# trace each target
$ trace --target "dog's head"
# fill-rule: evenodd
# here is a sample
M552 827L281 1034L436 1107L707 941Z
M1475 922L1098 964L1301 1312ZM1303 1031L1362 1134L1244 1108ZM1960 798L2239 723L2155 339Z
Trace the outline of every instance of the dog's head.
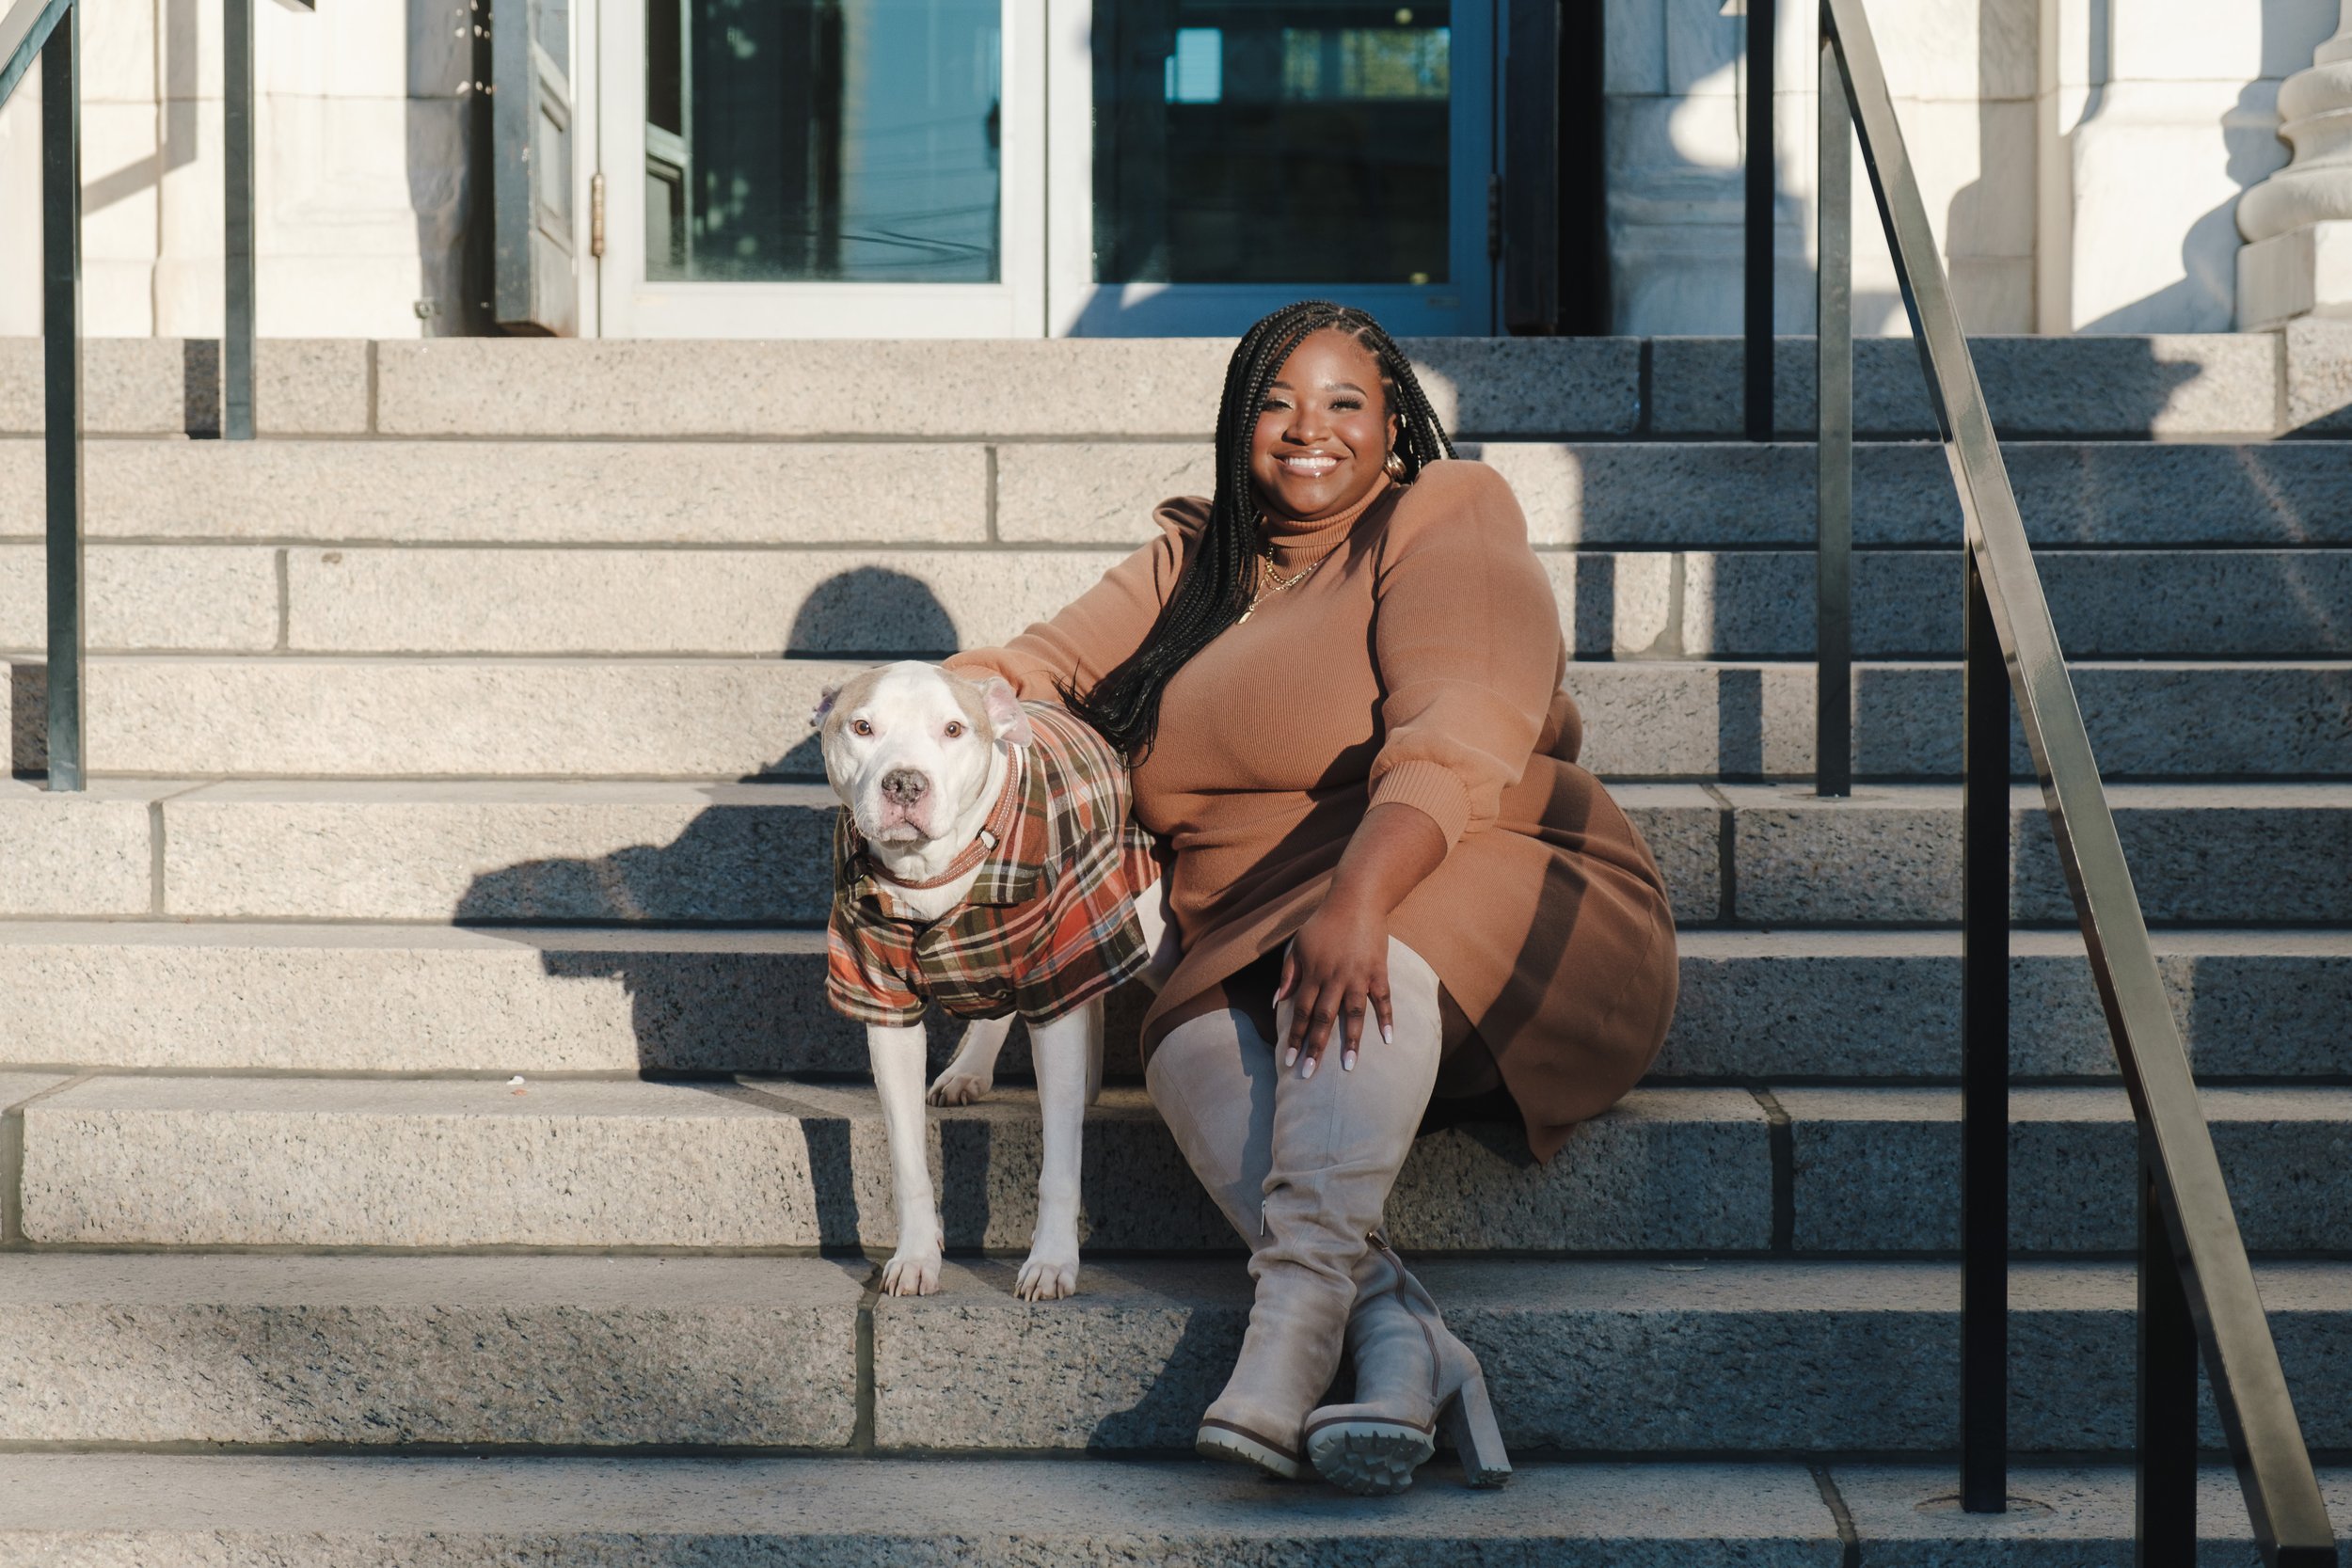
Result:
M809 721L820 731L820 746L829 782L866 840L884 844L920 846L948 831L961 813L981 801L997 745L1027 746L1032 738L1029 721L1009 684L993 675L977 684L934 664L906 661L872 669L825 690Z

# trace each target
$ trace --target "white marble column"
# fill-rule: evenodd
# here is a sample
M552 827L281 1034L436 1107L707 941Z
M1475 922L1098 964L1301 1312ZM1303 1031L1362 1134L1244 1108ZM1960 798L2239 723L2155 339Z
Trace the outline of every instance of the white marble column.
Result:
M2235 210L2237 228L2248 244L2239 253L2237 268L2237 325L2243 330L2265 328L2302 315L2352 316L2352 0L2343 0L2338 30L2315 49L2312 66L2288 78L2279 90L2280 134L2293 148L2290 165L2247 191Z

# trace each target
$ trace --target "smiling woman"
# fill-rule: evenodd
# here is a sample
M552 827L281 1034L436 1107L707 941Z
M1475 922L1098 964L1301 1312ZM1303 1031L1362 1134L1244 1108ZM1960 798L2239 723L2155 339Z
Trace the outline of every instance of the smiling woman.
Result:
M1004 648L960 655L954 667L1004 675L1027 699L1063 698L1130 759L1136 819L1172 854L1168 900L1183 952L1146 1019L1147 1083L1188 1161L1251 1249L1257 1298L1235 1373L1200 1426L1200 1451L1366 1493L1402 1490L1445 1418L1474 1484L1509 1473L1479 1365L1378 1235L1388 1193L1418 1131L1471 1116L1517 1115L1538 1158L1633 1085L1661 1043L1677 992L1673 923L1657 867L1634 828L1577 759L1581 721L1560 684L1566 657L1550 587L1506 483L1454 451L1403 354L1363 311L1309 301L1260 321L1235 348L1218 413L1216 495L1163 502L1159 536L1060 614ZM1346 1342L1356 1349L1357 1403L1318 1408Z

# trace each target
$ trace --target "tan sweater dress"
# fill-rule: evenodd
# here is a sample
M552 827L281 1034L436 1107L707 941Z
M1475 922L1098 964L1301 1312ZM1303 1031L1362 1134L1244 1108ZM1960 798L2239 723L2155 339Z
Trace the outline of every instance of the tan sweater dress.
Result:
M1409 487L1382 483L1348 515L1278 535L1273 569L1286 577L1321 558L1315 573L1218 637L1167 685L1155 744L1133 773L1136 818L1174 853L1169 890L1184 958L1145 1019L1146 1046L1245 968L1279 947L1318 907L1343 849L1370 804L1399 801L1426 813L1445 837L1448 857L1394 911L1391 933L1426 959L1496 1062L1539 1158L1555 1153L1571 1125L1608 1107L1640 1078L1663 1040L1677 989L1673 923L1659 870L1637 832L1589 772L1576 765L1581 720L1560 684L1566 659L1552 590L1507 483L1481 463L1432 464ZM1205 499L1179 498L1157 508L1160 533L1060 613L1001 648L957 655L951 667L1004 674L1025 699L1056 701L1057 680L1087 689L1136 650L1172 590L1210 510Z

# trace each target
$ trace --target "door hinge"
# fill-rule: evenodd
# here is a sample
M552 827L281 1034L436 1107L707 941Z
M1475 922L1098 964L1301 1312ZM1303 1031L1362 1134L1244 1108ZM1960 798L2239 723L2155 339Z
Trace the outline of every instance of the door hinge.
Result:
M606 188L605 178L601 172L592 174L590 188L590 220L589 253L592 258L601 258L605 252L606 207Z
M1487 191L1487 255L1490 262L1501 260L1503 251L1502 235L1502 177L1499 174L1492 174L1489 178Z

